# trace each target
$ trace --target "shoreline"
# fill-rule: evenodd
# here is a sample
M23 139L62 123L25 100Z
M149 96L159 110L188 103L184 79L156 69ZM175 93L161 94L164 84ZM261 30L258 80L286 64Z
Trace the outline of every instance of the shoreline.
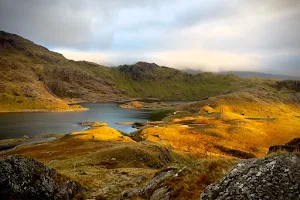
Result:
M83 108L79 109L56 109L58 110L52 109L29 109L13 110L0 110L0 113L37 113L54 112L78 112L87 111L90 109L88 108Z
M48 134L42 134L31 137L26 137L24 136L20 138L15 138L1 139L0 142L0 152L6 151L20 146L25 145L36 143L40 143L42 142L49 141L53 140L58 139L68 134L50 133Z
M128 108L121 106L134 101L140 101L142 102L147 105L141 108L144 109L161 109L165 106L172 108L177 105L168 104L162 102L167 101L187 101L187 103L191 101L191 102L196 101L200 101L198 100L185 100L169 99L149 98L131 98L133 99L117 100L113 100L93 101L77 101L67 100L70 107L86 103L113 103L120 104L120 107L124 109L131 109L135 107L130 108ZM79 108L71 109L73 108L63 109L21 109L5 110L1 110L0 108L0 113L34 113L55 112L75 112L88 111L89 109L90 108L81 107L83 108ZM156 105L157 102L161 102L164 103L159 106ZM148 101L154 101L152 102L146 102Z

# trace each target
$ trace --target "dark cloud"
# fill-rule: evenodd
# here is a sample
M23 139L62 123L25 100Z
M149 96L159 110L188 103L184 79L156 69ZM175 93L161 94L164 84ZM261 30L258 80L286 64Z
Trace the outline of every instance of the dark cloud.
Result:
M134 7L155 6L158 1L144 0L129 0L125 1L121 0L102 1L90 0L85 1L77 0L67 0L63 1L57 0L46 1L38 0L0 0L0 29L19 34L36 42L52 47L90 49L98 47L99 49L109 47L112 42L115 30L113 26L114 21L118 17L118 13L121 9Z
M235 15L238 13L237 10L235 10L234 6L236 6L235 1L217 1L214 0L210 1L203 1L196 5L176 14L176 16L173 20L172 25L177 26L180 28L187 26L191 26L214 21L214 20L223 19L223 20L230 17Z
M283 53L274 55L270 55L263 58L262 61L262 70L276 74L281 74L299 76L300 74L300 52L298 52L293 53Z
M204 0L108 0L53 0L49 1L37 0L0 0L0 29L6 31L18 34L35 42L54 50L62 50L90 52L101 52L113 58L115 63L120 63L125 61L158 59L168 63L175 63L180 61L180 65L190 65L202 67L216 60L223 60L227 63L222 66L222 62L215 62L211 68L218 69L225 69L229 66L241 64L245 69L266 70L300 75L299 68L300 47L300 0L212 0L208 1ZM159 55L166 55L177 55L168 57L169 61ZM196 51L204 53L208 58L198 55ZM184 52L185 56L179 57L178 50ZM198 57L207 61L198 61ZM233 60L225 59L226 55ZM256 58L254 63L251 58ZM155 57L151 56L154 51Z

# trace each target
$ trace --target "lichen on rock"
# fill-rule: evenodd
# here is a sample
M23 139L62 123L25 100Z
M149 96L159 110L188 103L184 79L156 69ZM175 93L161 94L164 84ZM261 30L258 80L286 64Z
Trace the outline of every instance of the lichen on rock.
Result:
M74 198L81 199L83 190L80 185L80 184L64 177L56 173L55 169L50 168L33 158L28 158L21 156L10 156L0 160L0 195L1 199L13 199L32 200L36 199L51 200L68 200Z
M294 154L281 154L283 155L270 156L260 159L252 159L243 161L237 165L222 179L217 183L212 184L208 186L201 196L200 200L226 200L253 199L282 199L289 200L300 199L300 155Z

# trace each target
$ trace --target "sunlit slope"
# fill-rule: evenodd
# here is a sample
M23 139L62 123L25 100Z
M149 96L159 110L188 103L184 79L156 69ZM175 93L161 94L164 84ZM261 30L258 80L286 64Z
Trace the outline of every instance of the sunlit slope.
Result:
M141 131L141 136L148 140L154 141L173 148L178 151L197 155L202 157L211 156L221 157L231 156L243 158L262 156L267 152L269 147L273 145L283 144L296 137L300 137L300 100L298 92L285 89L278 91L277 89L265 88L258 88L260 89L233 93L219 96L187 105L182 108L183 111L169 117L168 122L159 126L147 128Z

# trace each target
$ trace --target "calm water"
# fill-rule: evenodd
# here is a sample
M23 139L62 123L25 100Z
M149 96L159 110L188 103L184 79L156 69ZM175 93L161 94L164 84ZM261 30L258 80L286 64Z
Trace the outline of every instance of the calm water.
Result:
M116 122L141 122L149 120L151 117L151 111L147 110L141 110L121 109L116 103L86 103L81 105L90 109L88 111L78 112L69 112L59 113L55 112L49 113L0 113L0 139L15 138L19 138L25 135L29 136L33 136L46 133L66 133L83 130L87 128L79 125L77 123L88 121L100 121L108 123L112 127L126 133L129 133L136 130L129 125L117 125Z

